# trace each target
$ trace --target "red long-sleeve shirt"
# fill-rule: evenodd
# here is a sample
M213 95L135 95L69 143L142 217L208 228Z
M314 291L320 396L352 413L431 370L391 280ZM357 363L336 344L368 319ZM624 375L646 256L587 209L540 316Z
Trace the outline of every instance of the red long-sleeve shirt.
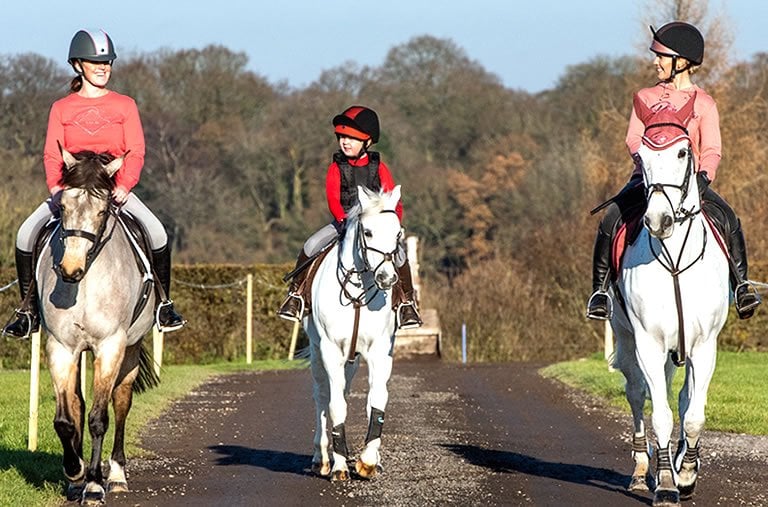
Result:
M127 154L122 166L115 175L116 186L128 192L138 183L144 162L145 146L143 130L137 106L132 98L109 90L108 94L95 98L86 98L74 93L54 102L50 111L44 153L44 163L47 187L52 194L59 190L58 184L61 178L63 161L57 142L71 153L87 150L97 153L109 153L116 157Z
M329 166L326 176L326 193L329 210L336 220L340 221L346 218L346 214L341 203L341 173L339 167L334 160ZM388 168L384 162L380 160L378 172L381 185L381 190L387 192L393 190L395 186L394 180ZM366 167L369 162L368 153L357 159L348 159L348 163L353 167ZM402 202L398 201L395 211L402 222Z
M719 114L714 99L702 89L695 85L687 90L676 90L671 85L660 83L653 87L640 90L637 95L653 110L657 110L668 107L678 110L695 94L694 114L687 127L694 156L697 161L697 171L705 171L710 181L714 181L721 158L722 149L719 122ZM642 137L645 131L645 127L633 107L630 119L626 139L626 143L630 154L635 154L642 143ZM633 174L640 174L640 169L636 168Z

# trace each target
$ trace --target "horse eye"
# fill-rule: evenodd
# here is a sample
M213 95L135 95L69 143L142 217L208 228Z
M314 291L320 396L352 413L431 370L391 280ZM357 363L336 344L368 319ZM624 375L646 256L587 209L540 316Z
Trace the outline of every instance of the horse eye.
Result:
M687 151L684 149L680 149L678 153L678 158L681 159L685 158Z
M373 235L371 230L370 229L366 229L364 232L364 236L367 238L372 238Z

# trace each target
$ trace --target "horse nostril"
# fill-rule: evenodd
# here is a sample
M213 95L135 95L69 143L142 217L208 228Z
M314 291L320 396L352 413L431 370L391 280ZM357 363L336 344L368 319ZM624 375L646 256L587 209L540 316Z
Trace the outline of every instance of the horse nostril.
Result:
M667 215L666 215L663 220L662 222L665 229L672 227L673 223L673 220L671 216Z

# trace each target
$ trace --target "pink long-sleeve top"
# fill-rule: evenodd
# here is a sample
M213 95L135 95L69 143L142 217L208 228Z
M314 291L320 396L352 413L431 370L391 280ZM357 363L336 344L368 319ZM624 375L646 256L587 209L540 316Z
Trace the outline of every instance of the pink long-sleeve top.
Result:
M702 89L695 85L685 90L676 90L671 85L660 83L653 87L643 89L638 92L638 96L654 111L669 107L679 110L695 93L694 114L687 127L692 146L694 157L697 162L697 171L705 171L710 181L714 181L721 157L722 150L719 123L719 114L714 99ZM636 154L642 142L645 127L633 107L630 119L626 139L626 144L631 155ZM640 174L640 168L636 167L633 174Z
M52 195L61 188L58 185L62 175L63 160L58 143L71 153L87 150L97 153L109 153L116 157L127 154L122 166L115 175L116 187L121 188L128 192L138 183L144 162L145 152L145 143L142 125L135 101L131 97L110 91L103 96L96 98L86 98L74 93L54 102L50 110L44 152L44 164L47 185Z

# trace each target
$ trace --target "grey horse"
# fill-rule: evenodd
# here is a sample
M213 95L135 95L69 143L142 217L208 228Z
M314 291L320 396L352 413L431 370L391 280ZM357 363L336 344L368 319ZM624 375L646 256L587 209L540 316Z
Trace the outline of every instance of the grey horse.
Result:
M68 482L67 497L87 505L96 505L105 502L106 491L128 491L125 472L124 435L126 418L131 407L133 393L158 384L151 362L142 345L142 340L153 324L155 296L149 269L139 269L129 234L109 204L114 181L112 177L121 166L124 159L90 152L71 154L62 148L64 164L61 184L65 189L61 194L60 223L40 253L37 269L37 285L43 326L48 336L46 350L56 398L54 426L63 446L63 469ZM79 382L79 357L85 349L93 352L93 401L87 421L93 442L88 466L83 459L83 434L85 414L85 402ZM115 415L115 436L105 491L101 461L103 439L109 424L108 406L111 399Z

